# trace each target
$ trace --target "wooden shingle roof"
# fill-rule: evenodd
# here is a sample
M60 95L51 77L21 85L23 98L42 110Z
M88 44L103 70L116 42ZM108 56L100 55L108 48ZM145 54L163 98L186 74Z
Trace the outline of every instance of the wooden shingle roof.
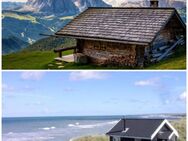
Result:
M156 35L167 23L172 16L172 15L176 13L178 17L178 14L174 8L89 8L75 18L63 28L56 33L56 35L66 36L81 39L86 39L101 40L121 42L128 43L148 44L152 42Z

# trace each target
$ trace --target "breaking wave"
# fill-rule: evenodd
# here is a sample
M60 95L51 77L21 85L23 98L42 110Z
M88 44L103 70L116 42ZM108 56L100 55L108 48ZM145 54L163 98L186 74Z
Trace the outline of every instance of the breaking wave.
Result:
M52 127L48 127L40 128L38 129L47 130L52 130L57 128L53 126Z
M111 125L115 124L119 121L110 121L112 122L107 122L92 124L81 124L77 123L73 124L68 124L69 127L82 128L84 129L85 127L85 129L89 128L102 127L100 126Z

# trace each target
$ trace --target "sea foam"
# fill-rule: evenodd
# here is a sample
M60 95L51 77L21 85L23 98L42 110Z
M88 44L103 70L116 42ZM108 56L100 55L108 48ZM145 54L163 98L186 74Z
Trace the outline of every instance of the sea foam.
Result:
M86 128L84 129L91 128L99 127L107 125L115 124L119 121L109 121L111 122L107 122L92 124L77 124L79 123L72 124L68 124L69 127L84 128L82 129Z
M47 130L52 130L57 128L53 126L52 127L48 127L40 128L38 129Z

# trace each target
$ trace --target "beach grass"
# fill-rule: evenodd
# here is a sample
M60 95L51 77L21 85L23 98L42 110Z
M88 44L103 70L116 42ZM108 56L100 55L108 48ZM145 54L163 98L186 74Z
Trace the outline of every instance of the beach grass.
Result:
M186 141L186 118L181 118L183 119L172 121L171 123L175 129L176 129L179 134L179 136L178 141Z
M108 137L104 135L89 135L91 136L86 136L73 139L70 141L108 141Z

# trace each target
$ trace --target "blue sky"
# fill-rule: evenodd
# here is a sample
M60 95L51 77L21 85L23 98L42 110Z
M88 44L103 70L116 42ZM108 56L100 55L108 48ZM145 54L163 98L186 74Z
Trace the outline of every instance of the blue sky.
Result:
M70 116L85 115L123 115L157 113L185 113L186 108L185 104L186 94L185 90L186 88L186 79L185 72L109 72L87 71L65 72L32 72L29 71L25 72L3 72L3 94L2 98L3 108L3 116L6 117L41 116L65 116L72 115Z

